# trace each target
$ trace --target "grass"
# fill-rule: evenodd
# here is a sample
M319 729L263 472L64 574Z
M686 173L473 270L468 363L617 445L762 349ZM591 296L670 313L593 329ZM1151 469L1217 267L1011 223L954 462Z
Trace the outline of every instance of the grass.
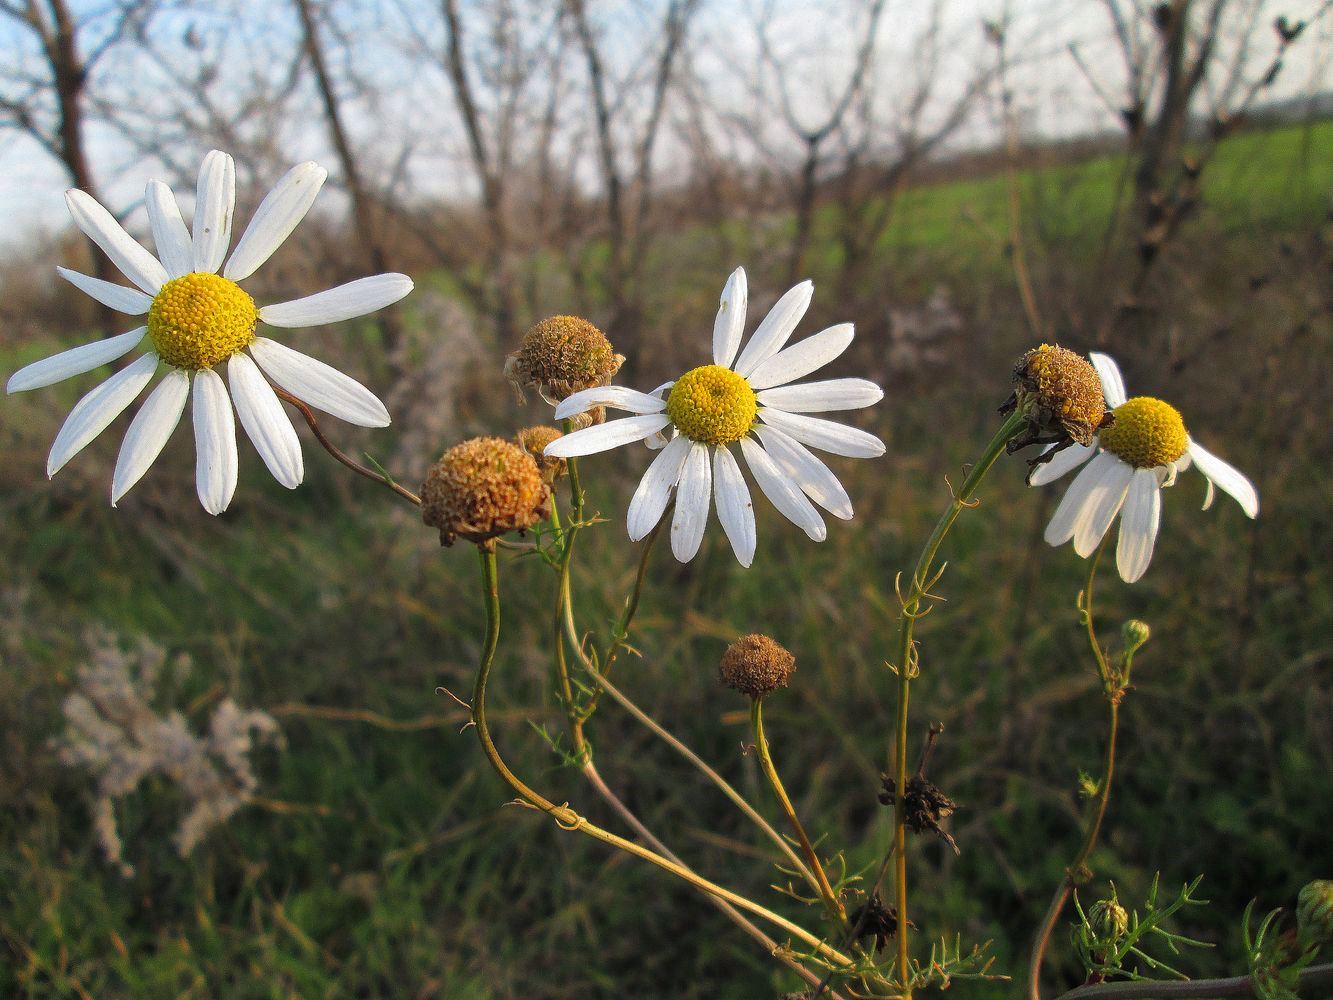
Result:
M117 512L104 505L118 435L110 433L48 484L41 462L60 419L91 379L6 401L0 528L4 665L0 677L0 937L0 996L657 997L750 1000L796 986L689 890L511 805L440 686L468 691L483 626L473 552L441 549L407 510L307 447L308 482L294 495L277 488L245 447L236 507L216 520L194 503L185 433ZM1333 449L1321 400L1331 347L1319 301L1319 193L1328 191L1330 125L1230 139L1209 173L1204 206L1158 290L1170 309L1115 347L1135 388L1177 400L1199 439L1257 478L1265 513L1251 525L1226 498L1200 516L1201 480L1190 472L1166 497L1161 541L1148 577L1132 588L1104 576L1098 610L1108 641L1124 618L1142 617L1154 628L1124 710L1122 769L1094 869L1133 901L1159 869L1168 886L1204 873L1209 906L1184 929L1219 945L1186 960L1193 975L1237 971L1240 909L1254 895L1264 907L1290 903L1301 883L1333 871L1330 726L1327 456ZM753 760L743 754L745 703L714 684L722 647L741 631L769 630L798 656L794 687L766 707L774 756L802 816L858 869L873 864L888 837L888 814L875 800L895 705L883 662L891 645L894 574L909 565L960 470L994 429L1010 362L1027 340L1004 260L984 229L1002 219L1002 182L985 179L906 192L878 274L900 291L950 282L968 326L943 359L906 372L884 369L883 342L859 342L849 371L870 371L889 385L889 400L864 419L891 447L885 461L836 462L859 516L815 546L761 503L757 569L739 570L716 529L689 567L658 551L621 684L772 815ZM1021 976L1029 934L1077 844L1077 770L1097 768L1101 714L1074 608L1084 564L1037 542L1053 496L1025 490L1019 461L999 465L946 545L945 603L920 625L923 675L914 692L915 743L930 720L947 726L931 775L964 805L950 827L964 850L958 859L935 843L913 848L913 918L925 934L994 940L998 968ZM283 746L257 752L263 795L291 810L246 809L184 860L170 845L179 800L165 783L150 783L117 812L135 876L125 879L102 861L88 830L87 778L58 764L49 745L92 623L190 655L193 671L166 684L162 697L202 720L221 690L257 707L332 706L439 723L406 733L286 711ZM598 763L609 781L691 864L802 920L816 919L766 889L774 877L763 842L680 761L607 704L590 725ZM501 568L506 623L494 708L501 748L542 791L620 829L527 723L559 728L545 641L552 580L534 560L509 558ZM1062 268L1080 275L1079 296L1099 293L1088 260L1098 226L1075 226L1109 207L1117 164L1110 158L1024 178L1049 253L1039 275L1055 302ZM593 504L609 521L585 534L577 575L581 622L604 633L634 572L620 520L643 456L619 453L584 462ZM707 256L714 235L699 230L661 251L660 325L694 357L709 326L722 266ZM467 430L520 425L494 372L469 397L494 401L459 413ZM871 329L882 300L815 307ZM52 343L6 347L5 371L46 353ZM1013 985L958 985L960 997L1012 997ZM1053 969L1072 982L1062 932ZM393 433L363 440L387 452Z

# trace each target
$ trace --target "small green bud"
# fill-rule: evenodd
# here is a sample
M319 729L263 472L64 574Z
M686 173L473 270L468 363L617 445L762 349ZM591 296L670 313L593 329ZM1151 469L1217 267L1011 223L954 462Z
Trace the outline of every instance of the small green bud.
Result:
M1099 943L1114 944L1126 935L1129 927L1129 916L1113 893L1112 898L1097 901L1088 911L1089 927Z
M1308 948L1317 948L1333 942L1333 880L1316 880L1310 882L1302 888L1298 896L1297 909L1298 936L1302 945Z
M1145 622L1136 619L1125 622L1122 626L1122 642L1126 657L1132 656L1150 639L1150 628Z

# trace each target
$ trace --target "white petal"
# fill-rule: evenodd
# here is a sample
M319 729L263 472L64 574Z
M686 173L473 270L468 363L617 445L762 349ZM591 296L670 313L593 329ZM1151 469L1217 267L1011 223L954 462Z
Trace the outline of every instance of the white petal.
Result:
M689 449L678 486L671 530L671 550L679 562L689 562L698 551L708 519L712 489L709 448L705 444L693 443Z
M1139 469L1134 472L1128 491L1121 520L1116 556L1119 573L1126 583L1133 583L1142 577L1150 562L1159 525L1161 491L1152 469Z
M813 283L807 280L790 289L773 307L752 336L734 367L735 372L746 377L762 363L774 355L784 346L808 308L813 292Z
M236 410L247 433L264 462L276 480L289 489L294 489L303 479L303 459L300 444L294 429L278 398L253 361L243 353L238 353L228 360L228 380Z
M771 426L777 427L807 446L846 457L859 458L873 458L884 454L885 446L878 438L864 431L824 419L789 413L773 407L766 407L759 411L759 418Z
M772 458L800 487L810 498L835 516L845 520L853 518L853 510L850 498L835 475L824 463L791 437L774 427L756 426L754 430Z
M823 541L826 536L826 528L820 515L804 494L778 466L757 442L747 436L741 440L742 451L751 470L762 491L781 513L806 532L809 537L816 541Z
M627 519L627 528L630 539L636 541L642 539L657 525L671 497L672 491L678 481L692 443L682 435L671 440L655 458L642 478L629 504Z
M161 181L151 179L146 187L145 200L153 235L159 258L165 269L169 278L176 278L191 272L193 268L193 252L191 239L180 212L178 204L169 187Z
M1105 402L1108 409L1113 409L1123 404L1128 399L1122 375L1115 361L1108 355L1092 351L1089 357L1101 380Z
M1095 445L1084 446L1075 443L1059 452L1049 461L1034 468L1028 482L1029 486L1041 486L1054 481L1085 462L1096 453ZM1056 446L1052 445L1046 451Z
M1044 532L1044 540L1053 547L1063 544L1073 538L1076 526L1082 519L1090 492L1107 470L1110 463L1120 461L1103 452L1076 476L1057 508Z
M753 504L750 493L738 464L726 445L716 448L714 456L714 491L719 520L741 565L748 568L752 564L757 540Z
M565 435L546 447L544 454L551 457L575 457L602 452L626 444L643 440L668 425L669 417L665 413L642 415L614 420Z
M147 327L140 327L125 334L76 347L25 366L9 378L6 389L7 393L26 391L47 386L94 369L122 357L134 349L143 339Z
M295 300L266 306L259 310L259 319L273 326L284 328L312 326L337 322L370 313L400 300L412 290L413 282L405 274L389 273L359 279L331 289Z
M372 393L358 382L324 363L266 338L256 338L249 347L250 354L260 367L276 384L312 407L359 426L372 427L389 426L391 419L383 403Z
M1204 499L1201 510L1208 511L1214 503L1216 493L1213 482L1205 477L1206 486Z
M1234 467L1191 439L1187 452L1204 476L1213 484L1236 499L1248 517L1255 518L1259 510L1259 499L1255 488L1249 479Z
M193 417L196 448L196 486L200 502L208 513L217 515L224 511L231 501L237 485L238 465L234 418L226 387L215 371L205 368L195 373L193 387Z
M586 389L572 394L557 405L554 415L555 419L566 419L598 406L605 406L640 414L661 412L666 408L662 398L622 386L603 386Z
M83 274L57 265L56 270L60 276L100 303L118 311L130 315L142 315L148 311L152 302L152 297L137 290Z
M230 242L233 215L235 203L235 169L232 157L220 151L214 150L206 155L199 172L193 227L193 271L215 274L221 266Z
M747 379L751 387L757 391L792 382L822 367L839 357L851 343L854 337L854 326L850 322L831 327L780 351L756 367Z
M730 276L723 290L713 332L713 358L716 365L729 368L737 352L743 333L748 301L748 286L746 274L743 267L738 267Z
M48 458L47 475L52 476L108 426L139 394L151 379L158 364L158 355L150 353L144 355L88 393L74 407L57 435Z
M1124 503L1135 470L1125 462L1113 458L1104 467L1099 479L1093 485L1083 506L1082 515L1075 524L1073 542L1076 553L1084 558L1090 556L1103 539Z
M107 210L88 194L73 188L65 193L67 205L78 228L106 253L108 257L128 279L148 294L155 295L167 279L167 273L159 261L128 234Z
M189 393L190 383L189 377L184 371L172 369L149 396L132 421L121 446L113 476L111 502L113 507L142 477L156 459L179 423Z
M845 378L794 385L788 385L764 390L756 394L758 402L766 406L773 406L788 412L822 412L857 409L873 405L883 398L883 389L868 380L856 378Z
M327 170L310 161L294 166L283 176L260 204L225 268L224 276L235 281L240 281L254 273L280 246L307 214L328 175Z

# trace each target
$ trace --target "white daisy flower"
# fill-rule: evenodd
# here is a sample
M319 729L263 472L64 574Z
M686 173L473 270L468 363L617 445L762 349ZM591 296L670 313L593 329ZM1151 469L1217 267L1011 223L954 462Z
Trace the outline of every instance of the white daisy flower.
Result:
M77 226L106 253L137 290L59 267L58 274L99 302L128 315L147 315L147 324L121 335L75 348L22 368L7 381L7 393L42 388L117 360L144 344L148 351L83 397L75 406L55 439L46 468L52 477L136 399L164 363L169 369L137 413L125 436L114 471L111 494L112 506L142 477L164 447L191 397L197 456L197 493L204 508L215 516L227 508L236 488L238 463L233 408L268 469L282 485L293 489L303 480L303 461L297 434L268 380L315 408L360 426L385 427L391 420L382 402L362 385L325 364L255 333L258 320L280 329L325 324L365 315L403 298L414 286L405 274L380 274L295 300L260 307L238 286L273 254L307 213L328 173L313 161L294 166L265 197L226 263L235 201L235 168L231 156L215 150L205 157L199 174L192 236L167 185L150 180L145 196L157 257L134 240L101 204L80 189L67 191L66 200ZM225 384L217 368L225 366Z
M1118 570L1125 583L1140 580L1150 562L1160 521L1160 490L1173 485L1177 474L1195 464L1208 480L1203 509L1212 506L1215 485L1236 499L1247 516L1256 518L1260 503L1254 486L1242 473L1192 440L1177 409L1151 396L1127 399L1123 379L1115 362L1105 354L1093 353L1089 356L1101 379L1107 408L1114 413L1114 422L1101 430L1090 446L1074 444L1034 470L1029 483L1034 486L1049 483L1092 459L1070 486L1045 531L1045 541L1058 546L1072 539L1077 554L1086 558L1096 550L1118 514L1122 515L1116 552Z
M741 565L750 566L755 552L756 536L752 497L730 446L737 443L756 482L775 507L817 542L827 537L824 521L811 501L841 519L853 517L849 496L831 470L806 446L846 457L869 458L884 454L885 444L869 433L807 414L869 407L883 398L882 389L865 379L848 378L789 385L839 357L854 337L852 323L837 325L784 349L811 300L814 285L806 280L781 297L741 351L748 296L745 271L738 267L723 290L713 334L713 364L697 367L648 394L620 386L595 387L573 394L559 404L554 415L561 420L601 405L637 414L571 433L546 446L545 455L569 459L641 441L662 449L644 475L629 505L627 526L631 540L642 539L658 524L675 491L675 508L671 529L672 552L683 563L697 554L715 495L718 518Z

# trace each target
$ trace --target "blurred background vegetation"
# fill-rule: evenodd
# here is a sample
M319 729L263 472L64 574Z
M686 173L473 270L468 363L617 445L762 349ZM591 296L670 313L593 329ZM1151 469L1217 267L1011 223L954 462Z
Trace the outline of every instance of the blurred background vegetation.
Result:
M1288 48L1315 46L1313 81L1328 51L1323 8L1215 2L1095 5L1110 50L1071 41L1049 56L1107 106L1071 139L1027 127L1041 100L1021 68L1057 9L970 10L966 50L942 16L906 19L913 59L901 59L892 6L836 5L842 50L811 67L783 57L794 36L783 4L737 11L748 118L718 96L717 3L659 2L620 8L575 2L418 7L294 2L267 43L287 60L228 61L263 18L244 4L187 17L191 8L133 3L98 11L51 1L3 9L17 40L0 126L48 149L78 186L114 191L124 170L97 173L97 148L137 156L188 192L200 153L216 143L238 156L243 219L287 161L294 121L322 132L341 199L302 228L260 279L286 297L375 269L408 270L418 291L388 317L290 337L380 392L396 419L387 433L328 427L348 452L367 450L409 486L450 443L546 420L548 406L516 403L499 370L528 324L552 312L579 312L605 328L628 361L619 382L648 387L706 358L720 285L737 263L750 271L752 322L796 278L815 279L815 301L797 336L852 319L859 337L833 373L874 377L887 399L859 420L889 444L881 461L833 461L858 510L816 546L761 503L756 568L741 570L717 530L687 567L657 551L620 684L766 810L771 803L743 746L747 705L714 679L721 650L742 631L769 631L798 656L793 688L769 701L769 740L800 813L855 870L876 864L892 824L876 798L894 707L888 672L895 590L955 481L996 427L1013 359L1039 339L1116 355L1132 390L1172 400L1196 438L1251 475L1265 504L1253 523L1225 498L1201 516L1202 479L1190 472L1167 495L1154 566L1132 589L1105 575L1097 609L1107 635L1130 616L1153 626L1124 707L1118 783L1093 869L1132 902L1159 871L1168 886L1204 874L1205 907L1181 928L1218 945L1181 960L1191 976L1239 973L1239 915L1247 901L1288 906L1303 882L1333 873L1333 687L1328 395L1333 131L1322 99L1271 101ZM699 897L649 867L566 833L508 801L441 686L469 691L484 623L471 549L442 550L410 509L329 461L307 435L307 483L288 495L242 447L242 488L227 515L212 520L195 503L189 435L182 432L118 511L105 502L119 437L114 427L50 483L43 476L45 450L89 377L3 401L0 519L0 995L26 996L766 997L796 986ZM998 970L1021 977L1030 935L1078 842L1077 773L1099 768L1102 707L1074 607L1086 564L1040 540L1060 489L1028 490L1017 459L1001 462L947 543L942 605L925 621L913 720L946 726L930 773L962 806L951 824L962 855L927 842L913 850L913 918L923 935L994 941ZM94 780L61 760L62 707L98 643L104 629L129 651L147 637L168 659L151 697L200 732L225 698L273 715L282 738L252 751L257 797L184 858L172 840L186 795L158 776L115 806L129 874L104 858L93 830ZM766 888L776 878L768 846L678 759L609 703L589 727L599 769L648 824L700 871L802 919L808 915ZM532 726L561 730L547 640L554 579L535 559L506 558L500 571L506 618L493 711L507 757L551 797L621 829ZM93 271L95 254L66 231L11 250L0 272L0 371L116 328L53 277L57 261ZM608 522L584 533L575 581L582 623L605 632L631 585L638 552L624 539L623 510L648 456L625 450L582 463L591 504ZM391 46L407 67L429 65L456 144L454 197L420 183L435 161L395 160L373 130ZM1061 932L1048 977L1052 988L1078 981ZM175 80L153 91L141 65L187 49L191 60L162 60ZM1015 996L1004 983L957 985L962 997ZM77 128L102 137L79 167ZM989 144L964 141L978 119L990 122ZM208 102L220 73L232 88L220 106ZM141 222L133 193L111 207Z

